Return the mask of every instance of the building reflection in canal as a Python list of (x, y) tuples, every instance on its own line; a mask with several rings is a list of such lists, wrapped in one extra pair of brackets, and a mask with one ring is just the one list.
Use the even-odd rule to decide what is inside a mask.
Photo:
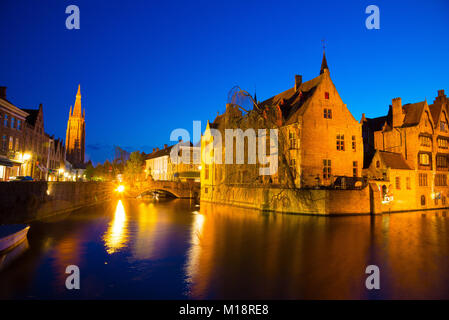
[[(92, 299), (103, 298), (170, 299), (268, 299), (334, 299), (449, 298), (449, 215), (443, 211), (412, 212), (379, 216), (321, 217), (265, 213), (239, 208), (202, 204), (200, 209), (188, 200), (154, 201), (121, 200), (100, 206), (81, 210), (52, 221), (42, 221), (32, 224), (28, 235), (29, 247), (18, 255), (0, 271), (0, 298), (33, 298)], [(80, 267), (81, 273), (81, 290), (69, 291), (65, 289), (65, 267), (74, 264)], [(365, 287), (366, 267), (372, 264), (379, 266), (381, 274), (380, 290), (368, 291)]]

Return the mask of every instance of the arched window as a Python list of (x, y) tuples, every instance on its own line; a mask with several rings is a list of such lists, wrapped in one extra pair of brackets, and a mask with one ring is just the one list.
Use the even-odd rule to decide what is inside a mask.
[(422, 195), (421, 198), (421, 205), (424, 206), (426, 205), (426, 199), (425, 195)]
[(380, 161), (376, 161), (376, 168), (380, 168)]

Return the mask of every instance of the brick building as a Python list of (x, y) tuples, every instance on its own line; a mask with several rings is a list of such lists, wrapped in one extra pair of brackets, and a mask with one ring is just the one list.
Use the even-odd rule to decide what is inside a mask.
[[(231, 103), (227, 103), (225, 113), (217, 116), (213, 123), (208, 123), (202, 141), (202, 151), (217, 137), (210, 133), (212, 129), (220, 131), (222, 137), (225, 137), (225, 129), (232, 129), (278, 129), (279, 157), (279, 170), (270, 176), (261, 176), (258, 169), (264, 166), (259, 164), (235, 164), (225, 164), (224, 157), (226, 143), (222, 143), (221, 150), (213, 149), (213, 158), (218, 159), (216, 153), (220, 151), (223, 157), (221, 163), (206, 163), (203, 154), (201, 175), (202, 191), (202, 200), (211, 197), (207, 193), (214, 192), (224, 185), (235, 185), (253, 187), (266, 184), (283, 188), (322, 188), (335, 187), (345, 181), (354, 185), (361, 184), (363, 153), (362, 126), (352, 115), (341, 98), (331, 78), (324, 52), (319, 76), (303, 83), (301, 75), (296, 75), (293, 87), (262, 102), (258, 102), (255, 96), (253, 109), (244, 114), (245, 110)], [(255, 143), (245, 139), (245, 161), (248, 157), (247, 149)], [(273, 148), (267, 143), (267, 149)]]
[[(393, 211), (412, 209), (448, 207), (447, 199), (449, 192), (448, 182), (449, 160), (448, 100), (443, 90), (439, 90), (438, 95), (430, 106), (426, 101), (402, 105), (401, 97), (393, 99), (386, 116), (375, 118), (367, 118), (363, 114), (362, 119), (365, 150), (365, 174), (371, 179), (378, 181), (379, 188), (382, 188), (383, 201)], [(388, 155), (397, 159), (397, 163), (404, 163), (400, 171), (385, 162), (379, 160), (378, 154)]]
[(24, 161), (25, 162), (26, 157), (24, 155), (24, 123), (28, 114), (7, 100), (6, 95), (6, 87), (0, 87), (0, 168), (0, 181), (8, 180), (9, 177), (22, 174)]

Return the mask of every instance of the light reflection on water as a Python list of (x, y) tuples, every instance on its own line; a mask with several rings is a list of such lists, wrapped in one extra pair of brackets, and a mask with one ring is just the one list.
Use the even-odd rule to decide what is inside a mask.
[[(124, 200), (112, 202), (106, 205), (82, 210), (57, 220), (34, 223), (29, 232), (29, 249), (17, 256), (0, 274), (0, 298), (143, 298), (154, 299), (217, 298), (331, 299), (449, 298), (449, 216), (444, 211), (414, 212), (371, 217), (365, 216), (332, 218), (261, 213), (249, 210), (219, 206), (203, 205), (199, 208), (189, 201), (183, 200), (153, 202)], [(65, 267), (70, 264), (79, 265), (81, 272), (81, 291), (65, 290)], [(364, 285), (366, 277), (365, 269), (368, 264), (377, 264), (381, 272), (381, 291), (367, 291)]]
[(125, 247), (128, 239), (128, 233), (126, 224), (127, 220), (125, 210), (123, 205), (122, 200), (119, 200), (116, 207), (113, 220), (112, 221), (109, 228), (103, 237), (104, 239), (106, 250), (109, 254), (111, 254)]

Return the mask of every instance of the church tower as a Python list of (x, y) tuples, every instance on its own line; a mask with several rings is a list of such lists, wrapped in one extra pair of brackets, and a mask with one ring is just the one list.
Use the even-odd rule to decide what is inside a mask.
[(72, 112), (72, 107), (70, 107), (68, 125), (67, 123), (66, 144), (66, 158), (70, 163), (76, 167), (84, 164), (85, 144), (85, 109), (81, 112), (81, 100), (80, 85), (79, 85), (74, 107)]

